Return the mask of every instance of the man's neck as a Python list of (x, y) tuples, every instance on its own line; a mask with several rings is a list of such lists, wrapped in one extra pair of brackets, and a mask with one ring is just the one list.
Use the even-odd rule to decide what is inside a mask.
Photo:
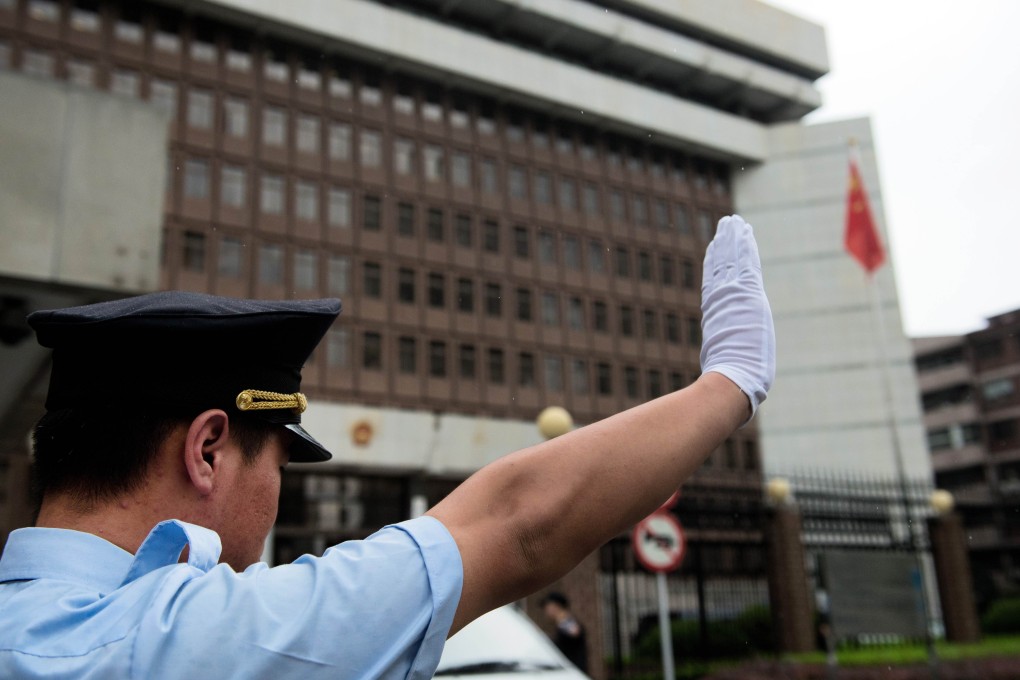
[(93, 534), (129, 552), (134, 554), (155, 524), (170, 517), (165, 511), (157, 514), (149, 504), (133, 499), (125, 498), (98, 504), (86, 510), (64, 494), (44, 498), (35, 526), (76, 530)]

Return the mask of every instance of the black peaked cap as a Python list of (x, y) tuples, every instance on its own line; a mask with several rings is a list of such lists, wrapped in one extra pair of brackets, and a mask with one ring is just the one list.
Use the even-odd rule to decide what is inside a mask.
[[(299, 394), (302, 366), (341, 311), (338, 299), (277, 301), (240, 299), (177, 291), (167, 291), (77, 307), (38, 311), (27, 316), (40, 344), (53, 349), (53, 365), (46, 405), (48, 410), (146, 404), (157, 410), (162, 407), (222, 408), (236, 414), (242, 406), (246, 412), (289, 429), (299, 437), (292, 460), (303, 462), (328, 460), (332, 455), (300, 426), (300, 413), (304, 408), (304, 396)], [(250, 407), (252, 401), (267, 405), (288, 395), (301, 404), (263, 410)]]

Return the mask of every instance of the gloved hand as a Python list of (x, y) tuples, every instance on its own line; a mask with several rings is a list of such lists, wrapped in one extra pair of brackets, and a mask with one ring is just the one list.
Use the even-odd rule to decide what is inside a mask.
[(751, 226), (738, 215), (721, 218), (714, 238), (707, 248), (704, 264), (702, 289), (703, 337), (700, 358), (703, 373), (714, 371), (722, 374), (734, 382), (749, 397), (752, 418), (760, 403), (764, 401), (775, 376), (775, 334), (770, 306), (764, 290), (759, 254)]

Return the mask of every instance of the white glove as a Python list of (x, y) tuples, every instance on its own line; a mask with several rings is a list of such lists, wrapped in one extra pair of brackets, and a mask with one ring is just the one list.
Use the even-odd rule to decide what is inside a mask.
[(759, 254), (751, 226), (738, 215), (721, 218), (714, 238), (707, 248), (704, 264), (702, 289), (703, 337), (700, 357), (703, 374), (714, 370), (732, 380), (749, 398), (752, 418), (760, 403), (764, 401), (775, 376), (775, 334), (770, 306), (764, 290)]

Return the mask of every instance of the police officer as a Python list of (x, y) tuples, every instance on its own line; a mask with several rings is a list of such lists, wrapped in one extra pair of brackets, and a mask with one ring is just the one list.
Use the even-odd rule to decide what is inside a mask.
[(602, 544), (658, 507), (728, 435), (752, 417), (775, 377), (774, 331), (751, 227), (737, 216), (723, 218), (706, 254), (702, 293), (703, 326), (702, 375), (694, 384), (566, 435), (503, 457), (477, 472), (423, 517), (385, 528), (364, 541), (351, 541), (274, 568), (256, 562), (276, 515), (282, 470), (288, 462), (326, 460), (331, 454), (299, 424), (307, 403), (300, 391), (300, 368), (341, 309), (337, 300), (267, 302), (168, 292), (75, 308), (37, 312), (28, 318), (42, 344), (54, 350), (46, 413), (34, 431), (35, 463), (42, 504), (35, 527), (12, 531), (0, 562), (0, 678), (430, 678), (446, 638), (477, 617), (553, 582)]

